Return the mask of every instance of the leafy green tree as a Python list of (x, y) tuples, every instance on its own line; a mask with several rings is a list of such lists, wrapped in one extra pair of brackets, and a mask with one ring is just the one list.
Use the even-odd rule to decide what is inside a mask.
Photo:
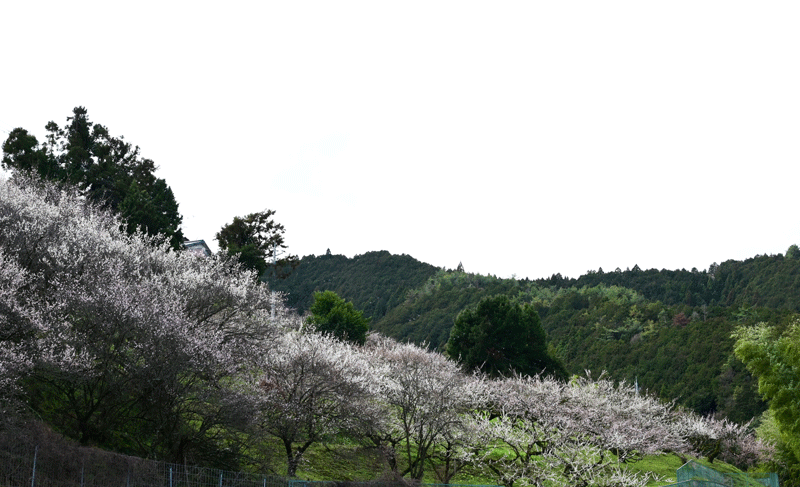
[(231, 256), (236, 256), (241, 264), (247, 268), (255, 270), (260, 278), (273, 264), (267, 261), (275, 258), (276, 262), (273, 269), (278, 277), (285, 277), (299, 264), (298, 256), (290, 255), (277, 260), (279, 250), (286, 248), (283, 236), (285, 230), (282, 224), (276, 223), (272, 218), (276, 211), (267, 209), (261, 212), (248, 214), (244, 217), (235, 217), (231, 223), (224, 225), (215, 237), (219, 244), (220, 249)]
[(136, 180), (132, 181), (125, 197), (120, 205), (120, 213), (126, 220), (128, 233), (132, 233), (135, 229), (140, 228), (147, 233), (153, 235), (153, 229), (169, 228), (172, 215), (177, 214), (178, 207), (172, 192), (163, 179), (159, 179), (153, 185), (150, 191), (142, 190), (140, 186)]
[(124, 137), (112, 137), (107, 128), (90, 121), (85, 107), (75, 107), (64, 128), (51, 121), (46, 125), (47, 135), (43, 145), (24, 128), (13, 129), (3, 144), (2, 168), (25, 174), (34, 173), (46, 180), (58, 183), (64, 183), (77, 187), (83, 196), (120, 215), (126, 219), (128, 233), (133, 233), (138, 227), (151, 236), (162, 235), (175, 249), (179, 249), (184, 241), (180, 227), (182, 220), (174, 195), (163, 179), (156, 178), (154, 173), (157, 168), (152, 160), (140, 157), (140, 149), (124, 141)]
[(4, 155), (2, 161), (2, 167), (6, 169), (16, 169), (25, 172), (38, 172), (43, 178), (50, 179), (56, 178), (60, 168), (55, 165), (53, 160), (49, 158), (44, 147), (40, 146), (38, 140), (26, 130), (22, 128), (15, 128), (9, 134), (8, 138), (4, 142), (2, 147)]
[(447, 354), (472, 369), (478, 369), (495, 376), (516, 373), (534, 375), (542, 372), (562, 377), (566, 375), (563, 366), (548, 353), (545, 333), (542, 327), (538, 313), (531, 305), (513, 303), (505, 294), (482, 299), (476, 308), (469, 308), (461, 312), (456, 319), (446, 346)]
[(331, 334), (337, 338), (359, 344), (364, 344), (366, 340), (366, 334), (369, 328), (369, 320), (363, 316), (363, 312), (355, 309), (353, 303), (344, 300), (332, 291), (314, 292), (314, 302), (311, 307), (311, 316), (308, 321), (317, 331)]
[[(758, 379), (759, 391), (765, 399), (769, 401), (769, 411), (779, 433), (778, 444), (779, 453), (785, 465), (785, 473), (796, 480), (800, 469), (800, 410), (798, 406), (800, 402), (800, 327), (800, 319), (796, 319), (783, 334), (779, 333), (775, 327), (770, 327), (763, 323), (752, 327), (740, 327), (734, 334), (736, 341), (734, 353)], [(791, 485), (800, 485), (800, 481), (794, 480)]]

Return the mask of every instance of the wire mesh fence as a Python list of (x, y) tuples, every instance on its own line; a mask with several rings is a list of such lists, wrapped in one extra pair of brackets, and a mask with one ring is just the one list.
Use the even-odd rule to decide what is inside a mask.
[(16, 430), (0, 428), (0, 487), (248, 487), (498, 487), (494, 485), (436, 484), (424, 484), (409, 478), (385, 478), (368, 481), (311, 481), (288, 478), (276, 475), (267, 475), (154, 461), (83, 446), (67, 441), (48, 428), (39, 425)]
[(424, 484), (417, 480), (405, 478), (398, 478), (394, 480), (353, 481), (312, 481), (293, 479), (289, 480), (289, 487), (501, 487), (494, 484)]
[(265, 475), (169, 463), (143, 459), (89, 448), (82, 448), (70, 451), (68, 456), (59, 451), (26, 444), (10, 446), (6, 442), (0, 450), (0, 487), (227, 487), (498, 487), (494, 485), (424, 484), (410, 479), (363, 481), (307, 481), (272, 475)]
[(60, 455), (48, 449), (24, 445), (11, 449), (7, 445), (0, 453), (0, 487), (108, 487), (112, 486), (127, 487), (288, 487), (288, 479), (278, 476), (271, 476), (154, 461), (91, 449), (81, 449), (78, 454)]

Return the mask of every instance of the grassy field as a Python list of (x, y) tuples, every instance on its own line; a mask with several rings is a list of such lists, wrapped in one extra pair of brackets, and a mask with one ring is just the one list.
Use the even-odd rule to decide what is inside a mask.
[[(297, 475), (302, 480), (350, 480), (357, 481), (384, 479), (388, 472), (380, 453), (372, 449), (352, 444), (332, 447), (316, 446), (308, 451)], [(683, 461), (673, 454), (647, 456), (640, 461), (627, 466), (630, 470), (643, 473), (652, 473), (665, 480), (649, 482), (648, 487), (660, 487), (672, 484), (676, 481), (676, 470), (683, 465)], [(466, 467), (450, 482), (456, 484), (481, 485), (496, 485), (496, 479), (480, 475), (473, 469)], [(272, 450), (273, 457), (270, 463), (278, 474), (285, 473), (285, 459), (277, 443)], [(741, 472), (733, 466), (717, 461), (712, 464), (703, 459), (689, 458), (701, 464), (722, 472)], [(440, 482), (428, 468), (422, 482), (433, 484)]]

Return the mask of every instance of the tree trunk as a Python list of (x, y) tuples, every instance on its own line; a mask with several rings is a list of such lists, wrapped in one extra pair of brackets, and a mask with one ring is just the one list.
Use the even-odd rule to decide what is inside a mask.
[(287, 458), (287, 477), (294, 478), (296, 477), (296, 472), (299, 462), (299, 455), (294, 454), (291, 441), (283, 441)]

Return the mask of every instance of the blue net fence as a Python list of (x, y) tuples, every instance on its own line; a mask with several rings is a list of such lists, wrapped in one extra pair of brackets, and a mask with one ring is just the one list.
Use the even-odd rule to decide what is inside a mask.
[(779, 487), (779, 482), (777, 474), (773, 473), (724, 473), (699, 464), (691, 460), (677, 470), (677, 483), (670, 485), (684, 487), (717, 487), (721, 486), (728, 487)]

